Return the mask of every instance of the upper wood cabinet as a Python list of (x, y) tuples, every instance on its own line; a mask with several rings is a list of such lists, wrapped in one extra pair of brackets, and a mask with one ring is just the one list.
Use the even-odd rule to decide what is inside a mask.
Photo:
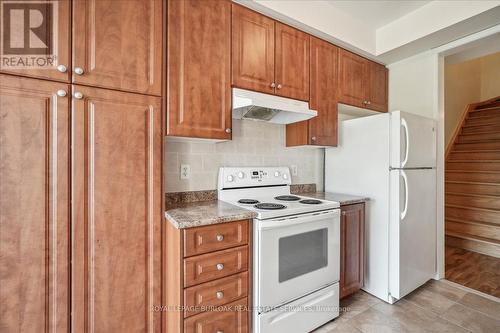
[(232, 84), (237, 87), (300, 100), (309, 100), (309, 35), (301, 31), (275, 21), (267, 17), (239, 5), (233, 4), (232, 23)]
[(67, 84), (5, 75), (0, 75), (0, 212), (0, 254), (1, 280), (0, 297), (1, 301), (0, 328), (1, 332), (68, 332), (70, 312), (69, 295), (70, 289), (69, 274), (70, 258), (69, 254), (70, 194), (69, 170), (70, 152), (70, 137), (69, 88)]
[(387, 88), (388, 80), (387, 69), (382, 65), (378, 64), (348, 51), (341, 49), (339, 52), (339, 86), (338, 90), (339, 102), (359, 107), (385, 112), (388, 110), (387, 99)]
[(275, 70), (274, 56), (275, 50), (275, 23), (272, 19), (238, 5), (232, 4), (232, 84), (237, 87), (243, 88), (266, 93), (274, 93), (274, 86), (271, 84), (274, 82)]
[(72, 331), (77, 332), (161, 332), (161, 313), (152, 311), (153, 306), (161, 303), (161, 248), (162, 200), (161, 185), (162, 179), (161, 156), (161, 99), (157, 97), (79, 86), (75, 85), (73, 102), (72, 121), (73, 153), (72, 244)]
[(338, 64), (338, 47), (314, 37), (311, 37), (310, 55), (310, 107), (318, 112), (317, 116), (306, 121), (290, 124), (286, 128), (286, 142), (287, 146), (307, 145), (330, 146), (337, 146), (337, 97), (336, 95), (338, 72), (337, 68)]
[(146, 94), (161, 95), (162, 29), (162, 0), (129, 0), (125, 1), (107, 0), (79, 0), (73, 2), (73, 83), (140, 93)]
[(231, 138), (231, 114), (232, 110), (231, 101), (231, 2), (225, 0), (221, 1), (177, 0), (168, 0), (168, 39), (167, 43), (168, 51), (167, 106), (168, 118), (167, 135), (174, 136), (227, 140)]
[[(26, 69), (13, 69), (0, 63), (0, 72), (8, 73), (30, 77), (69, 82), (71, 73), (71, 15), (71, 4), (69, 0), (60, 0), (56, 2), (46, 0), (38, 1), (38, 2), (57, 3), (57, 14), (56, 39), (50, 40), (55, 61), (50, 68), (46, 68), (26, 67)], [(47, 25), (48, 29), (52, 28), (51, 24)], [(52, 32), (48, 32), (48, 36), (52, 36)]]

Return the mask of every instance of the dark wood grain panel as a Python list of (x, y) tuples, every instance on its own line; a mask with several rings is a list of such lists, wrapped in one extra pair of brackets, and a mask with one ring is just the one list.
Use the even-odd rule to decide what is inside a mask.
[(73, 74), (73, 82), (79, 84), (161, 96), (162, 62), (162, 0), (129, 0), (125, 1), (107, 0), (79, 0), (73, 2), (73, 68), (79, 67), (85, 71), (82, 75)]
[(274, 72), (275, 34), (274, 27), (275, 23), (272, 19), (246, 8), (236, 4), (232, 4), (232, 84), (237, 87), (267, 93), (274, 93), (274, 88), (272, 84), (274, 81)]
[(70, 151), (69, 112), (69, 96), (58, 97), (57, 90), (68, 91), (69, 86), (65, 84), (4, 75), (0, 75), (0, 218), (0, 332), (28, 332), (69, 331), (69, 267), (70, 263), (69, 250), (70, 195), (69, 168)]
[(73, 99), (73, 194), (73, 292), (72, 297), (73, 317), (73, 330), (80, 332), (146, 332), (159, 331), (161, 312), (152, 311), (154, 305), (161, 305), (161, 225), (162, 221), (161, 202), (162, 198), (161, 187), (161, 123), (160, 98), (142, 95), (78, 86), (74, 86), (75, 92), (83, 93), (83, 99)]

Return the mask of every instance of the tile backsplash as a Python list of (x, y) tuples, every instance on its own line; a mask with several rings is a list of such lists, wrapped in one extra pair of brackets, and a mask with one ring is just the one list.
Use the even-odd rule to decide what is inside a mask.
[[(165, 151), (165, 183), (166, 192), (213, 190), (217, 188), (217, 178), (219, 166), (297, 166), (297, 175), (292, 177), (292, 184), (316, 183), (318, 191), (323, 189), (323, 165), (324, 153), (322, 148), (302, 147), (285, 148), (285, 125), (274, 124), (254, 121), (233, 120), (233, 139), (227, 142), (213, 143), (198, 141), (186, 142), (176, 141), (166, 138)], [(190, 179), (180, 179), (180, 164), (190, 164)]]

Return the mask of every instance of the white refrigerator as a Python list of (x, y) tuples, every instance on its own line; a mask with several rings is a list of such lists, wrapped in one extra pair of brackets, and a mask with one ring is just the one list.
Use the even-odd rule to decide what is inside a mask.
[(365, 235), (365, 281), (363, 290), (389, 303), (394, 303), (435, 276), (436, 270), (436, 124), (434, 120), (400, 111), (343, 121), (340, 127), (339, 147), (326, 149), (325, 158), (325, 192), (338, 192), (369, 197), (366, 214)]

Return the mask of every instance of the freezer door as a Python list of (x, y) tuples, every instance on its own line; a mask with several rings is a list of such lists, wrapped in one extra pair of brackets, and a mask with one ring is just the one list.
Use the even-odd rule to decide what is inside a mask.
[(391, 124), (390, 128), (391, 134), (391, 145), (390, 149), (391, 159), (391, 166), (395, 168), (436, 167), (436, 122), (431, 119), (416, 115), (399, 111), (395, 111), (391, 113)]
[(403, 297), (423, 284), (435, 275), (436, 266), (436, 170), (394, 170), (390, 172), (391, 195), (389, 235), (389, 287), (391, 296), (398, 299)]

